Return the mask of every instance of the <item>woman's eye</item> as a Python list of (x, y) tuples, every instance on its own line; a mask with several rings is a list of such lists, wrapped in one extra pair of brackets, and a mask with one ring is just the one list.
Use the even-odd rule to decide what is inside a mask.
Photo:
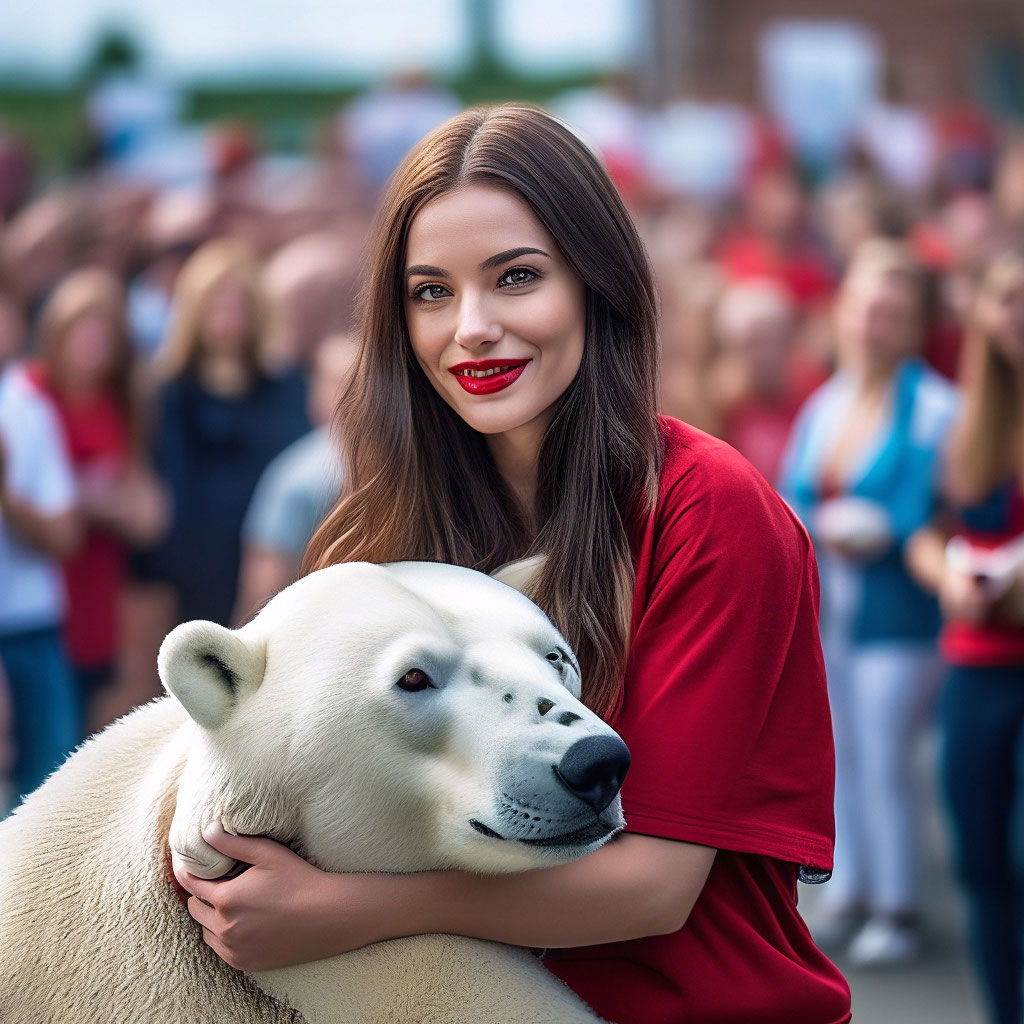
[(399, 679), (396, 685), (400, 688), (408, 692), (419, 692), (428, 688), (434, 688), (429, 676), (421, 670), (417, 669), (412, 669)]
[(413, 293), (413, 298), (424, 301), (436, 301), (444, 297), (448, 290), (439, 284), (426, 284), (416, 289)]
[[(499, 280), (499, 286), (508, 287), (516, 287), (525, 285), (530, 283), (539, 276), (533, 271), (527, 268), (517, 267), (505, 272)], [(507, 282), (503, 285), (502, 286), (502, 282)]]

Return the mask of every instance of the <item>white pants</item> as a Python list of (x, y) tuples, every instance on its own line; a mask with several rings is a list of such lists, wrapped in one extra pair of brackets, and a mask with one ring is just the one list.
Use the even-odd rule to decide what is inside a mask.
[(859, 902), (876, 914), (914, 911), (917, 903), (918, 840), (921, 797), (914, 777), (913, 744), (925, 721), (924, 711), (938, 678), (939, 662), (934, 643), (917, 641), (884, 641), (854, 644), (849, 639), (849, 617), (841, 614), (824, 621), (822, 633), (836, 750), (836, 844), (833, 876), (822, 899), (836, 908)]

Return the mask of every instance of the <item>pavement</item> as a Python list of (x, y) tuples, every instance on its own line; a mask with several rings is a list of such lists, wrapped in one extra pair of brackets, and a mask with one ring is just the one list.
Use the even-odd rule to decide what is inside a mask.
[[(963, 901), (953, 879), (949, 863), (947, 827), (936, 788), (935, 737), (927, 737), (915, 753), (915, 768), (919, 774), (924, 800), (922, 823), (924, 840), (921, 873), (923, 936), (921, 957), (912, 964), (900, 968), (868, 969), (852, 967), (840, 953), (833, 958), (849, 981), (853, 997), (853, 1021), (857, 1024), (987, 1024), (966, 948)], [(811, 922), (822, 887), (800, 885), (800, 909)]]

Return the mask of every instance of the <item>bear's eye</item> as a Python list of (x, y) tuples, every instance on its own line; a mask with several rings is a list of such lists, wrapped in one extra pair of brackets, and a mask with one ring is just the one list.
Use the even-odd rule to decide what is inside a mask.
[(397, 686), (402, 689), (408, 692), (419, 692), (428, 688), (433, 688), (433, 684), (428, 675), (420, 669), (412, 669), (397, 681)]
[(547, 660), (551, 662), (556, 663), (560, 661), (562, 656), (561, 652), (556, 650), (551, 652), (546, 655)]

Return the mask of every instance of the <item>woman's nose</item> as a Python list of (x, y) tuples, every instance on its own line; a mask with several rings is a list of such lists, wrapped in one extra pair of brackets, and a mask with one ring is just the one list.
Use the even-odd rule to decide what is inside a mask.
[(454, 339), (456, 343), (469, 348), (500, 340), (503, 333), (502, 327), (493, 317), (486, 302), (483, 297), (465, 293), (461, 299), (458, 312), (458, 319)]

